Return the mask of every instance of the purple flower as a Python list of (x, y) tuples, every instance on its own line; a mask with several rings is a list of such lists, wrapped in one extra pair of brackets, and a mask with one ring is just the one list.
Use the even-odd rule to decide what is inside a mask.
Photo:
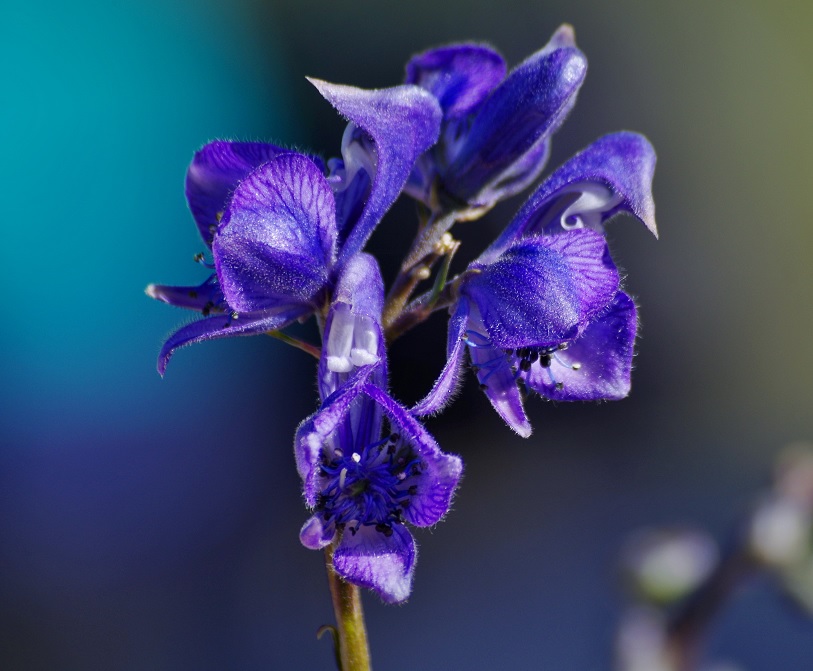
[(406, 82), (419, 85), (437, 97), (443, 111), (440, 141), (419, 160), (405, 190), (432, 209), (471, 210), (478, 214), (502, 199), (521, 191), (536, 179), (547, 161), (552, 133), (557, 130), (574, 104), (587, 68), (585, 56), (576, 48), (572, 28), (566, 25), (558, 30), (545, 47), (527, 59), (506, 76), (506, 66), (501, 56), (489, 47), (473, 44), (458, 44), (427, 51), (412, 58), (406, 67)]
[(398, 196), (418, 156), (437, 140), (441, 113), (436, 99), (415, 85), (378, 90), (365, 90), (313, 80), (320, 93), (350, 121), (342, 145), (342, 159), (331, 160), (329, 177), (324, 176), (321, 164), (302, 154), (259, 143), (212, 142), (196, 153), (187, 175), (186, 192), (189, 205), (202, 238), (211, 251), (215, 273), (197, 287), (149, 285), (147, 294), (172, 305), (200, 311), (205, 318), (182, 327), (168, 338), (159, 354), (158, 369), (162, 375), (173, 352), (180, 346), (216, 338), (263, 333), (280, 329), (323, 308), (340, 268), (362, 248), (377, 224)]
[[(318, 550), (339, 539), (333, 556), (334, 569), (346, 581), (375, 590), (386, 603), (400, 603), (409, 596), (416, 557), (415, 542), (405, 523), (423, 527), (437, 523), (449, 509), (451, 498), (462, 473), (460, 458), (443, 453), (433, 438), (409, 412), (389, 396), (386, 389), (386, 366), (380, 320), (384, 289), (375, 260), (364, 254), (357, 254), (343, 269), (326, 325), (323, 353), (319, 369), (320, 410), (301, 424), (295, 438), (296, 463), (304, 484), (305, 501), (314, 511), (299, 535), (305, 547)], [(385, 417), (388, 427), (382, 438)]]
[(656, 234), (651, 186), (656, 156), (647, 140), (638, 134), (624, 132), (605, 136), (563, 165), (534, 192), (503, 233), (468, 269), (460, 282), (459, 297), (452, 310), (447, 347), (448, 362), (430, 393), (412, 411), (419, 416), (438, 412), (448, 402), (460, 376), (464, 352), (467, 348), (480, 385), (498, 413), (520, 436), (531, 434), (518, 383), (546, 398), (560, 401), (618, 399), (628, 395), (637, 319), (636, 308), (629, 296), (619, 289), (619, 276), (602, 233), (605, 222), (619, 212), (630, 212)]

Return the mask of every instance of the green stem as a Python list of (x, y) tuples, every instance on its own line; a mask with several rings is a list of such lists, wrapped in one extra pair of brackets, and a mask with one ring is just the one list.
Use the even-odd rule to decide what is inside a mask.
[[(439, 286), (437, 280), (433, 290), (436, 296), (444, 286), (451, 261), (460, 244), (446, 233), (455, 220), (453, 213), (448, 215), (436, 215), (437, 218), (431, 219), (421, 228), (416, 246), (411, 254), (417, 249), (423, 249), (424, 253), (414, 259), (405, 261), (388, 294), (382, 317), (382, 324), (386, 330), (393, 325), (400, 316), (412, 294), (420, 282), (429, 278), (433, 267), (442, 258), (446, 258), (441, 272), (442, 280)], [(426, 245), (427, 240), (432, 240), (431, 246)]]
[(475, 270), (469, 270), (456, 277), (454, 280), (441, 284), (440, 280), (444, 281), (448, 275), (448, 266), (445, 265), (441, 270), (438, 280), (432, 290), (416, 298), (385, 328), (385, 339), (389, 344), (406, 332), (426, 320), (432, 313), (450, 306), (457, 302), (459, 287), (465, 278), (479, 271)]
[(316, 358), (318, 360), (321, 356), (321, 350), (320, 348), (290, 336), (280, 331), (269, 331), (265, 334), (282, 341), (305, 352)]
[(339, 647), (340, 671), (371, 671), (370, 657), (361, 599), (360, 589), (356, 586), (345, 582), (336, 572), (333, 565), (334, 542), (326, 550), (326, 565), (328, 578), (337, 625)]

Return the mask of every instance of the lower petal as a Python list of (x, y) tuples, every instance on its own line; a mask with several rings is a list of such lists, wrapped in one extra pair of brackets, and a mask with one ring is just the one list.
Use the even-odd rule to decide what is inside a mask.
[(354, 534), (346, 529), (333, 558), (334, 568), (341, 577), (352, 584), (371, 589), (378, 593), (384, 602), (394, 604), (404, 602), (410, 595), (416, 556), (416, 547), (410, 532), (402, 525), (393, 525), (392, 534), (388, 536), (370, 526), (363, 526)]
[(464, 339), (468, 321), (468, 304), (467, 300), (461, 300), (449, 323), (448, 330), (447, 353), (447, 361), (439, 377), (426, 397), (419, 402), (410, 411), (417, 416), (435, 415), (444, 409), (453, 398), (459, 386), (461, 375), (461, 369), (465, 347)]
[(524, 410), (522, 398), (513, 372), (503, 352), (491, 346), (480, 346), (474, 347), (470, 346), (469, 350), (472, 364), (478, 367), (477, 376), (481, 387), (494, 408), (508, 425), (512, 429), (521, 436), (526, 438), (531, 435), (532, 429)]
[(311, 310), (309, 306), (291, 305), (280, 312), (270, 315), (263, 314), (259, 316), (241, 315), (236, 319), (232, 316), (223, 314), (213, 316), (193, 322), (183, 327), (171, 335), (164, 343), (159, 355), (157, 367), (159, 374), (164, 375), (169, 360), (176, 349), (183, 346), (207, 340), (237, 336), (260, 334), (282, 328)]
[(425, 527), (433, 525), (440, 521), (449, 509), (452, 497), (462, 475), (463, 465), (461, 459), (455, 455), (444, 453), (429, 432), (414, 418), (413, 414), (394, 400), (384, 391), (368, 383), (364, 388), (364, 392), (383, 407), (393, 429), (399, 433), (402, 439), (412, 446), (422, 464), (421, 472), (417, 480), (417, 492), (411, 496), (409, 505), (404, 512), (404, 518), (410, 523), (420, 527)]
[(205, 315), (208, 310), (226, 303), (214, 273), (203, 284), (196, 286), (177, 286), (153, 284), (148, 285), (145, 291), (148, 296), (155, 299), (177, 307), (202, 311)]
[(637, 323), (637, 312), (632, 299), (623, 292), (619, 292), (604, 315), (588, 326), (582, 335), (565, 350), (556, 353), (547, 369), (537, 363), (533, 365), (526, 378), (527, 386), (549, 399), (565, 401), (586, 400), (617, 400), (627, 396), (630, 389), (630, 378)]

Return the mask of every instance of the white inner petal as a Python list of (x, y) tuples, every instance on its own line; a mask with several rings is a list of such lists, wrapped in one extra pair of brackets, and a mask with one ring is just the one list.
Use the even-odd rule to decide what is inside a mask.
[(369, 365), (378, 361), (378, 330), (372, 319), (363, 315), (357, 315), (355, 321), (353, 335), (353, 345), (350, 352), (350, 359), (355, 366)]
[(330, 371), (336, 373), (348, 373), (354, 368), (350, 358), (350, 353), (353, 342), (354, 323), (355, 319), (347, 305), (339, 305), (334, 312), (327, 344), (327, 366)]
[(343, 136), (341, 150), (345, 170), (344, 181), (339, 190), (344, 190), (350, 185), (360, 169), (364, 169), (371, 180), (377, 172), (377, 156), (372, 147), (364, 148), (362, 141), (356, 136), (357, 126), (351, 122), (346, 126)]
[(573, 186), (569, 191), (581, 193), (578, 199), (569, 206), (561, 215), (560, 222), (563, 229), (570, 230), (585, 228), (598, 228), (602, 220), (602, 214), (617, 206), (622, 200), (621, 196), (612, 192), (605, 186), (593, 183), (584, 183)]

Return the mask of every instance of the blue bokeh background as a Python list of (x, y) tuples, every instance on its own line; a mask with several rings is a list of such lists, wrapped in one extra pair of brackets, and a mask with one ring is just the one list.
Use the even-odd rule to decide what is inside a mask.
[[(112, 3), (5, 0), (0, 25), (0, 175), (5, 237), (1, 252), (7, 311), (0, 337), (0, 669), (331, 669), (329, 644), (314, 638), (315, 629), (332, 618), (320, 556), (299, 546), (297, 534), (305, 516), (291, 454), (292, 430), (316, 403), (310, 359), (263, 337), (209, 343), (179, 352), (162, 381), (153, 368), (161, 339), (190, 316), (149, 300), (142, 292), (148, 282), (193, 283), (204, 276), (191, 257), (202, 248), (183, 197), (183, 174), (194, 149), (214, 138), (262, 139), (331, 155), (338, 147), (342, 123), (304, 80), (305, 74), (366, 87), (395, 84), (410, 53), (456, 39), (488, 40), (513, 64), (541, 46), (560, 22), (572, 22), (591, 67), (577, 106), (555, 141), (552, 166), (605, 132), (627, 127), (647, 133), (660, 154), (655, 190), (661, 238), (657, 243), (629, 219), (613, 225), (612, 247), (642, 308), (642, 334), (632, 396), (623, 403), (579, 406), (533, 403), (534, 437), (525, 442), (509, 434), (473, 387), (431, 427), (446, 449), (463, 454), (468, 471), (451, 516), (436, 530), (418, 533), (421, 553), (413, 599), (398, 609), (366, 600), (376, 669), (610, 669), (615, 628), (624, 603), (614, 567), (621, 542), (635, 528), (679, 522), (702, 525), (724, 539), (768, 479), (775, 454), (790, 440), (813, 437), (813, 318), (810, 207), (813, 162), (812, 10), (807, 2), (539, 2), (355, 3), (186, 0)], [(711, 632), (710, 652), (753, 671), (809, 668), (813, 653), (813, 624), (786, 608), (769, 583), (756, 582), (733, 599)], [(405, 401), (417, 400), (441, 365), (445, 329), (440, 318), (397, 343), (392, 352), (393, 389)], [(408, 240), (413, 211), (401, 203), (371, 241), (384, 263), (395, 261)], [(496, 233), (519, 204), (511, 201), (459, 233), (472, 250)]]

